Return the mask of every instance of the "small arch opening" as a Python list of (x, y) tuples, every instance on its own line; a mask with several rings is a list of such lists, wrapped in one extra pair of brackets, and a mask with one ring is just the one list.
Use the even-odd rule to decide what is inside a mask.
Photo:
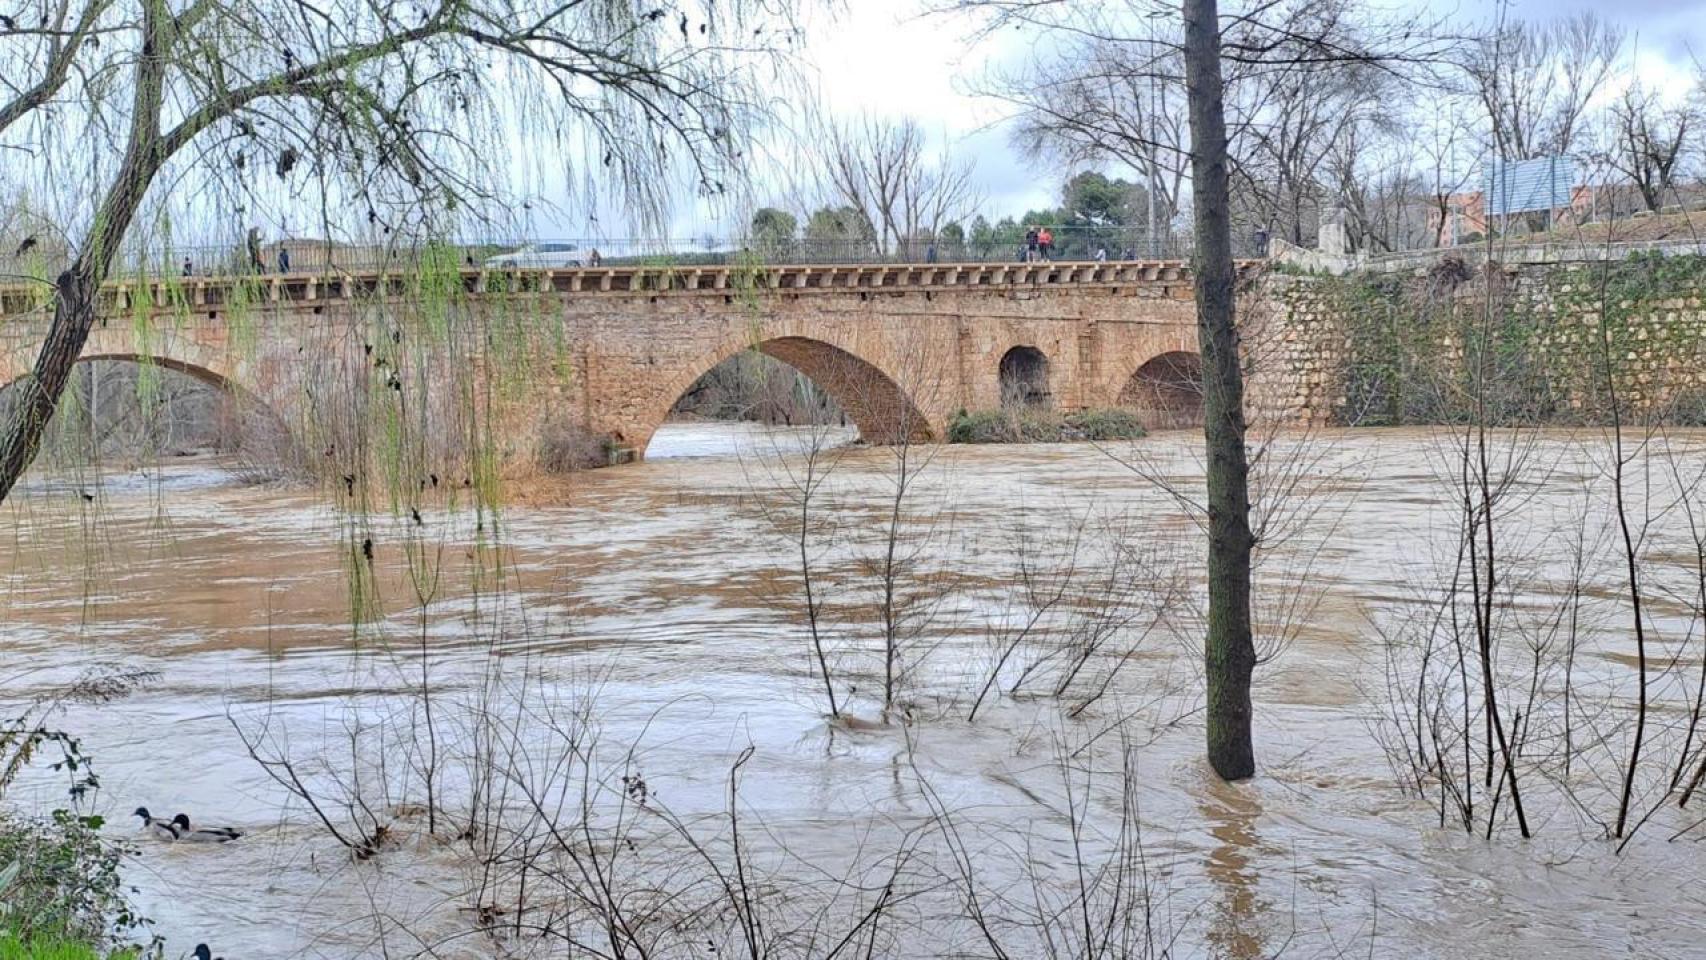
[(1176, 429), (1202, 426), (1203, 420), (1201, 356), (1189, 351), (1175, 351), (1158, 355), (1145, 363), (1136, 370), (1121, 392), (1119, 405), (1133, 411), (1148, 429)]
[(1003, 407), (1047, 407), (1052, 399), (1049, 383), (1049, 362), (1045, 354), (1035, 346), (1015, 346), (1004, 354), (999, 363), (1000, 398)]

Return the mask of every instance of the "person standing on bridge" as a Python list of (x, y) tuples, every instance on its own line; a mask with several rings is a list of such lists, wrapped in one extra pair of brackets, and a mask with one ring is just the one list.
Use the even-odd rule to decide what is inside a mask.
[(1025, 239), (1026, 262), (1034, 262), (1038, 257), (1040, 238), (1037, 226), (1031, 226), (1026, 230)]
[(1043, 226), (1038, 234), (1038, 245), (1043, 261), (1047, 262), (1052, 260), (1053, 250), (1053, 233), (1047, 226)]
[(1107, 251), (1104, 245), (1096, 249), (1095, 258), (1096, 262), (1106, 262), (1108, 258)]
[(927, 247), (925, 254), (925, 262), (928, 264), (934, 264), (938, 262), (938, 251), (935, 242), (931, 241)]
[(279, 250), (277, 259), (278, 267), (278, 272), (282, 274), (288, 274), (290, 270), (290, 256), (288, 248), (281, 244)]

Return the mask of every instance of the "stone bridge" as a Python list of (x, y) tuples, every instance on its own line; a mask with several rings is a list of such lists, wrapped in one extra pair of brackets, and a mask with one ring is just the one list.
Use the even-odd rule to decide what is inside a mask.
[[(324, 405), (339, 372), (361, 371), (366, 396), (378, 385), (443, 394), (450, 383), (484, 403), (504, 437), (506, 457), (525, 455), (550, 424), (566, 422), (608, 439), (620, 457), (639, 457), (682, 394), (703, 374), (742, 350), (757, 349), (799, 369), (838, 401), (870, 442), (941, 438), (954, 411), (997, 408), (1006, 400), (1049, 404), (1062, 411), (1127, 405), (1159, 426), (1188, 424), (1196, 413), (1197, 342), (1189, 271), (1183, 262), (813, 266), (599, 267), (499, 273), (479, 269), (141, 280), (110, 283), (83, 359), (126, 358), (179, 370), (264, 403), (296, 430), (303, 403)], [(28, 375), (50, 309), (41, 287), (0, 287), (0, 384)], [(483, 386), (468, 387), (467, 370), (481, 371)]]

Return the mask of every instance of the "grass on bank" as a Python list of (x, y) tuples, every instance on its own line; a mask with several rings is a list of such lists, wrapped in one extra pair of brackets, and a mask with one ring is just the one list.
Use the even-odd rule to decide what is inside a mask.
[[(0, 808), (0, 960), (134, 960), (140, 949), (127, 941), (148, 932), (149, 921), (138, 914), (128, 900), (119, 867), (131, 849), (101, 836), (102, 818), (59, 809), (46, 817), (26, 817)], [(70, 754), (85, 762), (73, 743)]]
[(85, 943), (56, 940), (45, 941), (41, 940), (22, 941), (12, 934), (7, 934), (0, 938), (0, 960), (133, 960), (140, 955), (134, 947), (111, 953), (103, 953), (96, 948)]

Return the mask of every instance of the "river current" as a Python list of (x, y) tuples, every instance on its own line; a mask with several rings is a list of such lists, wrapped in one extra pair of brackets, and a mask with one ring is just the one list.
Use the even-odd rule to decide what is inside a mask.
[[(1201, 486), (1200, 436), (1160, 433), (1133, 450), (1061, 445), (932, 448), (905, 500), (907, 575), (916, 585), (905, 620), (908, 695), (883, 723), (877, 576), (870, 565), (894, 490), (894, 452), (852, 447), (834, 464), (816, 549), (834, 682), (851, 720), (829, 722), (798, 591), (799, 550), (777, 508), (805, 443), (797, 432), (721, 424), (677, 424), (660, 430), (645, 462), (579, 476), (566, 488), (485, 517), (447, 507), (375, 522), (376, 573), (353, 601), (350, 521), (315, 492), (243, 485), (218, 462), (188, 461), (36, 481), (4, 508), (13, 537), (0, 556), (0, 670), (6, 714), (96, 668), (149, 671), (134, 691), (105, 703), (67, 705), (54, 721), (80, 736), (103, 781), (94, 801), (113, 834), (139, 838), (124, 871), (172, 957), (205, 940), (226, 957), (494, 956), (496, 949), (464, 937), (474, 876), (449, 844), (412, 835), (369, 859), (353, 860), (244, 747), (287, 752), (323, 784), (361, 773), (337, 760), (364, 735), (395, 746), (421, 715), (411, 692), (425, 655), (447, 740), (470, 739), (464, 707), (492, 688), (491, 662), (539, 677), (526, 702), (585, 711), (610, 749), (632, 751), (651, 797), (687, 819), (724, 811), (730, 769), (742, 756), (739, 805), (776, 875), (834, 873), (946, 804), (992, 859), (978, 872), (1012, 886), (1026, 863), (1060, 874), (1079, 758), (1126, 758), (1156, 906), (1180, 956), (1706, 957), (1706, 856), (1684, 813), (1664, 812), (1624, 851), (1560, 814), (1530, 842), (1503, 828), (1492, 839), (1439, 825), (1437, 811), (1404, 790), (1382, 744), (1387, 677), (1382, 635), (1409, 616), (1458, 520), (1436, 436), (1420, 430), (1337, 432), (1314, 437), (1292, 472), (1284, 530), (1261, 574), (1275, 628), (1255, 688), (1258, 777), (1224, 785), (1203, 762), (1198, 631), (1201, 536), (1189, 507)], [(1105, 693), (1073, 717), (1077, 700), (1005, 692), (1037, 649), (1025, 639), (973, 720), (967, 714), (1001, 648), (1024, 624), (1038, 575), (1084, 572), (1072, 602), (1094, 608), (1099, 573), (1123, 581), (1138, 614), (1105, 624), (1132, 640)], [(1551, 468), (1533, 473), (1523, 523), (1533, 528), (1600, 467), (1589, 436), (1545, 438)], [(140, 805), (246, 831), (231, 845), (163, 844), (140, 839), (129, 810)], [(63, 781), (37, 771), (7, 795), (14, 807), (44, 809), (63, 802)], [(382, 797), (403, 819), (424, 800), (408, 776)], [(409, 550), (428, 551), (438, 583), (412, 578)], [(1626, 670), (1626, 655), (1605, 649), (1595, 669)], [(919, 932), (919, 956), (945, 949)], [(961, 938), (955, 955), (986, 956)]]

